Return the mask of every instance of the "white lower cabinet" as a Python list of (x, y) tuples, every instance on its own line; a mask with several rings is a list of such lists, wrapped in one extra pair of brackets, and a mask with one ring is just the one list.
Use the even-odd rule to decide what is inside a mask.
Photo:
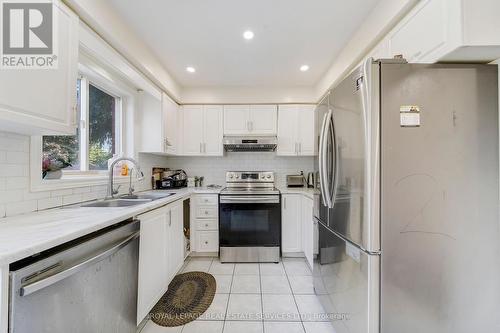
[(284, 254), (291, 253), (298, 253), (302, 252), (302, 241), (301, 230), (302, 226), (301, 219), (301, 205), (302, 195), (298, 194), (282, 194), (282, 251)]
[(313, 267), (314, 247), (314, 241), (315, 239), (314, 234), (313, 211), (313, 200), (309, 198), (303, 197), (301, 205), (302, 237), (302, 243), (304, 255), (308, 263), (311, 268)]
[(191, 225), (193, 245), (193, 251), (200, 253), (213, 253), (219, 251), (218, 211), (218, 194), (196, 194), (193, 198), (192, 202), (193, 204), (191, 208), (193, 213), (192, 225)]
[(197, 240), (196, 238), (197, 246), (197, 252), (218, 252), (219, 249), (218, 244), (218, 231), (198, 231), (197, 234)]
[(138, 216), (141, 228), (139, 251), (138, 297), (137, 320), (137, 325), (144, 319), (152, 308), (166, 291), (171, 280), (182, 266), (184, 259), (183, 211), (182, 199), (173, 203)]
[(315, 227), (313, 219), (313, 200), (301, 194), (282, 194), (282, 251), (284, 255), (298, 255), (303, 254), (311, 268), (313, 267), (313, 260), (315, 253), (315, 242), (317, 242), (315, 235)]

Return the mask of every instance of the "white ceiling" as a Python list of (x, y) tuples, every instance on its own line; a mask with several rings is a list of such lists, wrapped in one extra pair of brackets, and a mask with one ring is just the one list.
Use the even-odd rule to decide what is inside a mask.
[[(198, 0), (110, 0), (112, 5), (128, 25), (143, 39), (182, 87), (265, 86), (272, 87), (295, 86), (310, 86), (316, 84), (357, 29), (379, 0)], [(242, 35), (247, 28), (255, 32), (255, 38), (250, 41), (243, 40)], [(311, 67), (308, 72), (299, 72), (299, 66), (307, 64)], [(186, 73), (186, 66), (196, 67), (196, 73)]]

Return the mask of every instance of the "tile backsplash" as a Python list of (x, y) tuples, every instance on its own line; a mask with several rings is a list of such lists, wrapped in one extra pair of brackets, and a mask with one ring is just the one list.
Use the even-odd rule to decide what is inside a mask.
[[(31, 192), (29, 179), (30, 137), (23, 135), (4, 132), (0, 132), (0, 218), (42, 210), (106, 197), (107, 185), (89, 186), (82, 186), (58, 190)], [(306, 173), (313, 169), (313, 157), (279, 157), (272, 153), (227, 153), (222, 157), (169, 157), (146, 154), (139, 154), (139, 161), (145, 175), (145, 179), (135, 184), (136, 190), (144, 190), (151, 189), (151, 169), (155, 166), (186, 170), (188, 176), (205, 176), (204, 185), (213, 184), (225, 185), (225, 172), (235, 170), (257, 170), (274, 171), (276, 175), (276, 182), (278, 186), (285, 186), (287, 174), (296, 174), (302, 170)], [(128, 190), (128, 185), (121, 185), (120, 192), (124, 193)]]
[(168, 157), (165, 165), (172, 169), (184, 169), (189, 177), (198, 176), (204, 176), (204, 185), (213, 184), (225, 185), (225, 171), (275, 171), (277, 187), (286, 186), (286, 174), (297, 174), (302, 170), (306, 176), (308, 172), (313, 171), (313, 157), (284, 157), (278, 156), (274, 153), (267, 152), (263, 153), (259, 152), (236, 152), (232, 153), (227, 153), (222, 157)]
[[(30, 137), (28, 136), (4, 132), (0, 132), (0, 218), (7, 216), (11, 216), (21, 214), (102, 198), (106, 197), (107, 189), (106, 185), (76, 187), (66, 189), (36, 192), (30, 192), (29, 169), (29, 161)], [(148, 155), (140, 156), (144, 159), (139, 162), (144, 165), (145, 180), (141, 183), (135, 185), (137, 189), (145, 190), (150, 188), (151, 168), (146, 166), (155, 165), (162, 162), (156, 158)], [(127, 191), (128, 186), (122, 185), (120, 189), (123, 193)]]

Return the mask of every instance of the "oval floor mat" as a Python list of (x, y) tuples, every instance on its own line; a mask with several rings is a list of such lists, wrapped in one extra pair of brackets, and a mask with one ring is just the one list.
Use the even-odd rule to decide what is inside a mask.
[(161, 326), (169, 327), (180, 326), (195, 320), (206, 311), (212, 302), (216, 291), (216, 280), (212, 275), (202, 272), (189, 272), (175, 276), (169, 285), (167, 292), (166, 292), (150, 312), (150, 317), (153, 322)]

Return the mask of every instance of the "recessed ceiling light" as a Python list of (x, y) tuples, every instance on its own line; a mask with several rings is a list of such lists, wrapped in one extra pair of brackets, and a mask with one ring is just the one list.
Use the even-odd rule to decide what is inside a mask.
[(243, 33), (243, 37), (247, 40), (250, 40), (254, 38), (254, 33), (252, 31), (248, 30)]
[(186, 71), (190, 73), (195, 73), (196, 71), (197, 70), (193, 67), (191, 66), (187, 66), (189, 67), (186, 67)]
[(303, 65), (300, 67), (300, 71), (305, 72), (309, 70), (309, 66), (307, 65)]

